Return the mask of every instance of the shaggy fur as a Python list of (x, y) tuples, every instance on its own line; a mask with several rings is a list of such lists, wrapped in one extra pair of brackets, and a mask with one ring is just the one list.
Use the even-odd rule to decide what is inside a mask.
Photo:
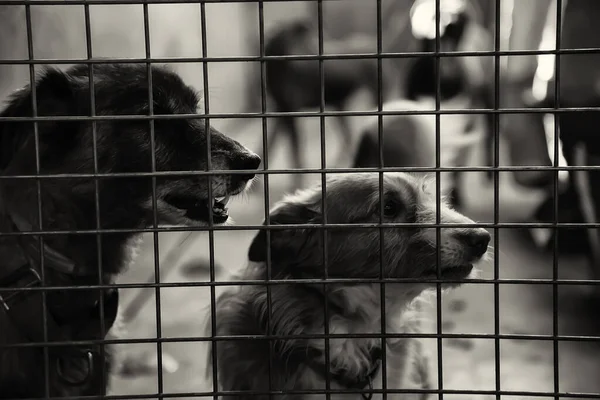
[[(112, 119), (95, 123), (97, 156), (95, 160), (92, 123), (85, 121), (44, 121), (37, 124), (21, 121), (0, 121), (0, 172), (6, 176), (36, 174), (36, 148), (39, 147), (39, 169), (41, 174), (93, 173), (96, 161), (99, 173), (124, 173), (162, 171), (178, 171), (203, 170), (207, 168), (207, 140), (210, 136), (211, 169), (223, 170), (246, 169), (248, 174), (227, 174), (211, 177), (213, 198), (238, 194), (244, 190), (260, 163), (260, 158), (235, 141), (213, 129), (205, 130), (205, 120), (199, 119), (164, 119), (155, 121), (153, 131), (156, 164), (152, 162), (151, 128), (148, 121)], [(151, 177), (102, 178), (98, 180), (99, 215), (96, 215), (95, 182), (90, 178), (41, 179), (39, 191), (34, 179), (3, 179), (0, 183), (0, 230), (4, 232), (16, 230), (10, 220), (17, 216), (36, 230), (70, 231), (96, 229), (98, 220), (100, 229), (141, 229), (158, 224), (201, 226), (209, 223), (208, 207), (213, 207), (213, 199), (209, 199), (209, 177), (172, 175), (156, 178), (157, 222), (153, 210), (153, 183)], [(102, 284), (112, 283), (129, 261), (129, 244), (140, 234), (130, 233), (114, 233), (98, 235), (66, 233), (45, 236), (45, 245), (72, 260), (87, 277), (82, 278), (59, 273), (48, 258), (45, 263), (45, 279), (48, 286), (73, 286), (98, 284), (100, 268)], [(14, 94), (0, 117), (31, 117), (34, 113), (32, 104), (35, 99), (38, 116), (91, 116), (89, 70), (88, 66), (76, 66), (64, 72), (48, 68), (36, 81), (34, 91), (28, 86)], [(149, 115), (149, 86), (146, 65), (96, 65), (93, 69), (95, 114), (100, 116), (123, 115)], [(0, 347), (0, 398), (23, 397), (45, 397), (44, 360), (42, 347), (12, 348)], [(199, 100), (196, 93), (175, 74), (161, 67), (151, 67), (153, 114), (196, 114)], [(89, 296), (90, 289), (76, 291), (48, 292), (46, 314), (61, 322), (69, 340), (88, 340), (99, 332), (78, 332), (76, 323), (86, 309), (81, 309), (79, 296)], [(15, 236), (1, 236), (0, 241), (0, 277), (27, 263), (39, 270), (38, 260)], [(106, 380), (94, 379), (93, 385), (69, 387), (63, 384), (57, 377), (56, 353), (52, 353), (48, 371), (50, 396), (100, 395), (105, 392)], [(27, 334), (16, 326), (0, 307), (0, 345), (28, 343)], [(71, 377), (81, 374), (81, 365), (70, 365), (64, 372)], [(218, 210), (214, 214), (213, 223), (222, 222), (228, 216)], [(108, 375), (109, 361), (107, 357), (104, 370), (96, 370), (96, 375)], [(41, 200), (41, 221), (38, 217), (38, 192)], [(32, 310), (31, 321), (42, 319)]]
[[(331, 283), (326, 291), (321, 284), (279, 284), (270, 286), (270, 308), (267, 287), (262, 285), (245, 285), (226, 290), (218, 299), (216, 312), (217, 336), (247, 336), (238, 340), (223, 340), (217, 343), (215, 358), (220, 389), (227, 391), (312, 390), (325, 388), (324, 377), (313, 369), (311, 362), (325, 363), (323, 355), (314, 356), (316, 350), (324, 351), (324, 339), (297, 337), (309, 334), (323, 334), (325, 323), (334, 334), (379, 334), (382, 326), (380, 283)], [(330, 228), (327, 232), (328, 277), (361, 279), (381, 277), (398, 279), (407, 278), (431, 279), (436, 277), (436, 229), (415, 225), (436, 223), (436, 200), (426, 180), (402, 173), (385, 173), (383, 187), (384, 223), (410, 223), (416, 226), (384, 229), (382, 253), (380, 253), (380, 228)], [(324, 223), (324, 210), (328, 224), (378, 223), (380, 214), (379, 174), (357, 174), (331, 177), (327, 180), (325, 206), (323, 211), (321, 187), (306, 190), (284, 199), (270, 213), (270, 225)], [(323, 236), (320, 229), (300, 227), (270, 230), (270, 272), (273, 279), (324, 279)], [(438, 246), (441, 258), (441, 279), (449, 281), (443, 287), (452, 287), (469, 276), (475, 263), (487, 252), (490, 236), (486, 229), (467, 227), (441, 229), (441, 242)], [(421, 389), (429, 387), (428, 364), (420, 340), (411, 338), (387, 338), (385, 344), (388, 389)], [(385, 333), (419, 333), (419, 322), (413, 309), (416, 299), (436, 284), (423, 282), (385, 283)], [(330, 372), (346, 371), (347, 376), (358, 376), (370, 367), (369, 350), (381, 343), (380, 338), (336, 338), (329, 340)], [(242, 280), (267, 280), (267, 231), (261, 230), (254, 239), (249, 250), (249, 265), (241, 275)], [(441, 203), (441, 223), (468, 224), (474, 222)], [(426, 397), (421, 394), (390, 394), (387, 398), (416, 399)], [(297, 336), (269, 341), (258, 336), (267, 335)], [(381, 369), (372, 382), (375, 389), (382, 387)], [(333, 398), (360, 399), (360, 394), (333, 395)], [(289, 399), (302, 399), (311, 397), (291, 394), (274, 397)], [(242, 399), (266, 399), (270, 397), (247, 394)], [(347, 389), (335, 381), (330, 383), (332, 389)], [(324, 305), (328, 304), (329, 320), (324, 319)]]

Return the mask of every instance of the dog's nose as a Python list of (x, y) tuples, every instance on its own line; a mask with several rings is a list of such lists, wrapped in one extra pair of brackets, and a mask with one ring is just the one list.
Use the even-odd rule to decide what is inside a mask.
[[(233, 163), (233, 168), (239, 170), (254, 170), (258, 168), (262, 161), (260, 157), (256, 153), (248, 152), (244, 154), (237, 157)], [(255, 174), (243, 174), (238, 176), (242, 179), (247, 180), (254, 178)]]
[(474, 258), (479, 258), (483, 256), (487, 251), (491, 236), (488, 231), (482, 228), (476, 228), (478, 229), (473, 229), (459, 235), (460, 239), (469, 247), (471, 253)]

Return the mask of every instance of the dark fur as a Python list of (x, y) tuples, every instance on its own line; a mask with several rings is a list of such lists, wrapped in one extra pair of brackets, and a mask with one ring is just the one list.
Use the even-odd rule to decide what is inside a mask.
[[(308, 390), (323, 389), (322, 382), (312, 376), (307, 361), (311, 356), (307, 348), (318, 346), (319, 339), (285, 338), (270, 341), (254, 337), (267, 334), (280, 336), (324, 333), (324, 304), (329, 303), (330, 332), (342, 327), (339, 333), (379, 334), (381, 327), (381, 296), (379, 284), (356, 283), (352, 284), (330, 284), (325, 292), (322, 285), (291, 284), (270, 286), (270, 308), (266, 286), (248, 285), (226, 290), (219, 298), (216, 311), (217, 335), (242, 336), (247, 338), (217, 342), (215, 361), (218, 366), (220, 389), (228, 391)], [(425, 278), (435, 276), (436, 260), (435, 230), (421, 227), (385, 229), (382, 255), (380, 245), (380, 229), (375, 228), (330, 228), (327, 232), (328, 277), (333, 278), (377, 278), (381, 276), (380, 256), (383, 256), (383, 275), (387, 278)], [(249, 249), (249, 267), (241, 273), (241, 280), (267, 280), (267, 245), (270, 244), (271, 279), (324, 279), (323, 237), (321, 229), (301, 228), (271, 229), (270, 240), (264, 230), (256, 235)], [(328, 178), (325, 205), (328, 224), (379, 223), (379, 174), (353, 174)], [(384, 222), (435, 223), (435, 198), (419, 179), (398, 172), (384, 175)], [(485, 253), (490, 236), (483, 228), (442, 228), (440, 249), (443, 278), (465, 279), (465, 271), (454, 267), (474, 263)], [(388, 340), (388, 388), (425, 388), (428, 380), (421, 372), (423, 360), (416, 340)], [(304, 224), (320, 224), (324, 222), (320, 186), (284, 199), (272, 210), (269, 217), (271, 225)], [(386, 283), (386, 323), (392, 332), (418, 332), (418, 322), (404, 314), (412, 301), (431, 284), (426, 283), (400, 284)], [(332, 339), (330, 348), (332, 371), (339, 368), (356, 373), (356, 366), (364, 365), (362, 351), (380, 343), (376, 338), (355, 339)], [(450, 209), (442, 203), (441, 223), (474, 223), (471, 220)], [(236, 395), (224, 398), (266, 399), (270, 396)], [(295, 399), (311, 398), (303, 395), (282, 395), (276, 398)], [(400, 315), (403, 320), (398, 326), (391, 322)], [(396, 211), (392, 216), (388, 211), (392, 205)]]
[[(94, 179), (76, 178), (41, 180), (42, 230), (82, 230), (95, 229), (98, 216), (101, 229), (137, 229), (153, 226), (152, 193), (152, 178), (137, 178), (98, 179), (99, 205), (100, 215), (96, 216)], [(260, 158), (235, 141), (213, 129), (205, 131), (205, 120), (200, 118), (187, 120), (157, 120), (154, 124), (156, 171), (203, 170), (207, 167), (207, 137), (210, 137), (212, 169), (222, 170), (243, 169), (253, 170), (259, 166)], [(40, 174), (94, 173), (92, 123), (83, 121), (54, 121), (38, 123)], [(105, 173), (152, 172), (151, 136), (148, 121), (109, 120), (96, 122), (98, 172)], [(145, 65), (95, 65), (93, 73), (96, 115), (147, 115), (149, 111), (147, 70)], [(97, 235), (71, 234), (45, 236), (47, 245), (66, 256), (90, 274), (97, 270), (101, 255), (102, 283), (111, 283), (128, 263), (128, 243), (138, 234), (130, 233), (101, 234), (101, 250), (97, 245)], [(88, 66), (76, 66), (65, 72), (49, 69), (40, 76), (35, 85), (38, 116), (91, 116)], [(42, 348), (0, 349), (0, 398), (15, 397), (45, 397)], [(34, 124), (29, 122), (1, 121), (0, 126), (0, 170), (3, 175), (36, 175)], [(170, 196), (188, 196), (200, 202), (208, 201), (208, 178), (196, 176), (174, 176), (156, 178), (158, 223), (185, 225), (205, 225), (209, 222), (203, 218), (188, 218), (185, 213), (168, 202)], [(152, 67), (153, 114), (196, 114), (199, 100), (196, 93), (175, 74), (161, 67)], [(0, 226), (2, 231), (13, 230), (8, 218), (8, 214), (19, 215), (38, 230), (37, 186), (35, 180), (11, 179), (0, 181)], [(0, 240), (0, 273), (16, 268), (26, 262), (20, 243), (13, 237), (2, 236)], [(250, 170), (247, 175), (224, 175), (211, 178), (214, 197), (240, 193), (253, 176)], [(26, 87), (13, 95), (0, 117), (29, 117), (33, 115), (31, 88)], [(50, 396), (103, 394), (105, 382), (97, 382), (89, 388), (68, 388), (58, 382), (55, 364), (50, 360)], [(26, 335), (10, 323), (4, 311), (0, 309), (0, 345), (27, 342)], [(59, 305), (69, 310), (77, 308), (77, 292), (48, 294), (49, 314), (53, 313)], [(82, 283), (46, 267), (46, 282), (50, 285), (77, 285)], [(76, 366), (70, 373), (78, 374)], [(31, 314), (31, 319), (42, 318)]]
[[(406, 73), (406, 98), (410, 100), (416, 100), (421, 96), (435, 97), (438, 90), (438, 80), (441, 101), (452, 98), (469, 89), (468, 78), (459, 58), (455, 57), (444, 57), (439, 59), (439, 67), (435, 67), (438, 62), (434, 56), (425, 56), (417, 58)], [(466, 26), (469, 20), (466, 14), (462, 13), (456, 17), (456, 21), (446, 27), (440, 39), (439, 52), (445, 52), (457, 51), (463, 36)], [(436, 52), (436, 40), (421, 39), (417, 51), (424, 52)]]

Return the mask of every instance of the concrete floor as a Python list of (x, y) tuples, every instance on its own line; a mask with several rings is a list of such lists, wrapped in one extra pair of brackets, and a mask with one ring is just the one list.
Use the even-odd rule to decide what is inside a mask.
[[(555, 351), (552, 340), (443, 339), (442, 355), (443, 389), (468, 390), (495, 390), (525, 392), (554, 392), (554, 363), (558, 364), (558, 390), (563, 393), (596, 393), (600, 399), (600, 323), (594, 307), (585, 296), (584, 288), (571, 285), (558, 288), (557, 322), (559, 334), (595, 336), (597, 341), (559, 341)], [(552, 335), (554, 325), (552, 287), (548, 285), (500, 284), (498, 288), (490, 284), (465, 284), (461, 288), (443, 295), (442, 332), (474, 334), (511, 334)], [(206, 346), (201, 342), (166, 343), (162, 350), (179, 361), (178, 369), (158, 378), (155, 370), (136, 376), (114, 375), (112, 395), (203, 392), (212, 390), (212, 377), (207, 380)], [(206, 336), (204, 328), (211, 296), (209, 287), (160, 289), (160, 335), (171, 338)], [(505, 229), (498, 233), (498, 245), (494, 250), (500, 278), (552, 278), (552, 255), (542, 254), (517, 230)], [(228, 272), (244, 266), (247, 248), (254, 232), (244, 231), (214, 233), (215, 262), (219, 265), (217, 279), (224, 279)], [(500, 176), (500, 219), (504, 222), (525, 221), (541, 198), (541, 194), (517, 189), (508, 176)], [(208, 234), (196, 234), (190, 248), (177, 263), (177, 267), (166, 280), (170, 282), (194, 281), (205, 282), (211, 280), (204, 265), (209, 253)], [(482, 179), (482, 174), (470, 173), (462, 179), (469, 192), (464, 212), (479, 221), (493, 221), (493, 188)], [(263, 190), (256, 190), (244, 199), (233, 201), (230, 210), (238, 225), (261, 223), (264, 216)], [(153, 297), (128, 328), (126, 338), (153, 338), (157, 336), (155, 301)], [(145, 243), (146, 249), (136, 264), (121, 281), (126, 282), (145, 281), (154, 264), (151, 235)], [(560, 277), (567, 279), (586, 278), (587, 270), (581, 259), (559, 259)], [(156, 344), (120, 345), (117, 350), (134, 358), (156, 353)], [(270, 203), (278, 200), (287, 187), (288, 177), (276, 176), (270, 179)], [(303, 130), (308, 143), (318, 143), (318, 118), (306, 122)], [(239, 140), (251, 147), (259, 143), (259, 130), (252, 128), (238, 135)], [(182, 238), (181, 234), (160, 234), (161, 255)], [(280, 148), (269, 164), (275, 168), (284, 167), (286, 154)], [(310, 167), (319, 167), (319, 148), (304, 154)], [(333, 131), (327, 135), (329, 156), (339, 147), (338, 137)], [(444, 395), (446, 399), (477, 399), (498, 398), (493, 395)], [(494, 278), (494, 262), (482, 266), (481, 277)], [(437, 332), (435, 302), (429, 313), (432, 332)], [(434, 338), (428, 343), (434, 363), (437, 357), (437, 342)], [(501, 396), (506, 399), (542, 399), (547, 398), (522, 395)], [(124, 307), (135, 292), (124, 290)], [(480, 164), (480, 154), (475, 151), (472, 164)], [(434, 364), (432, 373), (436, 374), (438, 363)], [(494, 297), (499, 299), (496, 313)]]

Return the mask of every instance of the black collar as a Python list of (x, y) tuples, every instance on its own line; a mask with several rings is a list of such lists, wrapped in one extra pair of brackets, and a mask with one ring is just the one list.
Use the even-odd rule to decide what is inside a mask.
[[(371, 349), (369, 353), (369, 367), (363, 371), (358, 375), (351, 375), (345, 370), (341, 370), (333, 371), (324, 364), (320, 362), (315, 361), (315, 358), (310, 357), (308, 365), (311, 369), (320, 375), (326, 381), (328, 369), (330, 378), (342, 386), (348, 389), (363, 390), (368, 387), (368, 391), (361, 392), (361, 396), (366, 400), (370, 400), (373, 395), (373, 380), (379, 371), (381, 366), (383, 351), (381, 347), (378, 346)], [(323, 354), (320, 350), (313, 349), (314, 354)]]
[[(21, 235), (19, 240), (28, 258), (33, 259), (37, 262), (42, 255), (42, 253), (48, 267), (53, 269), (60, 273), (77, 277), (96, 276), (91, 270), (87, 271), (78, 267), (74, 261), (44, 243), (42, 251), (39, 240), (34, 235)], [(34, 230), (32, 224), (17, 214), (9, 212), (8, 215), (15, 231), (20, 232), (30, 232)]]
[[(79, 285), (92, 283), (91, 278), (97, 277), (93, 269), (81, 268), (72, 260), (45, 244), (40, 250), (39, 241), (34, 235), (21, 235), (17, 239), (25, 261), (20, 267), (8, 269), (0, 264), (0, 288), (9, 290), (0, 291), (0, 325), (11, 324), (29, 341), (37, 343), (56, 341), (103, 340), (115, 321), (118, 308), (118, 292), (115, 288), (100, 291), (91, 289), (67, 291), (61, 292), (60, 301), (56, 304), (57, 291), (49, 292), (45, 302), (41, 290), (21, 290), (25, 288), (42, 287), (43, 283), (37, 266), (43, 251), (44, 266), (61, 275), (75, 287)], [(102, 345), (93, 344), (84, 346), (49, 347), (48, 351), (57, 374), (64, 385), (80, 388), (86, 387), (103, 374), (104, 360)], [(10, 218), (12, 229), (17, 232), (31, 230), (31, 224), (15, 214), (0, 209)], [(33, 316), (47, 315), (45, 328), (42, 318), (33, 318)]]

